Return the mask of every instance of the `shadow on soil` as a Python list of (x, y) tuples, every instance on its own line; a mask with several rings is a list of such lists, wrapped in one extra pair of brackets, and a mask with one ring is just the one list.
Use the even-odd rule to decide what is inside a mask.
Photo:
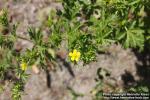
[[(62, 62), (64, 67), (68, 70), (69, 74), (73, 77), (75, 77), (75, 75), (70, 64), (71, 63), (66, 62), (65, 59), (61, 58), (62, 57), (57, 56), (58, 60), (59, 58), (61, 62)], [(61, 68), (62, 70), (62, 66), (60, 64)]]
[[(65, 59), (60, 58), (62, 57), (57, 56), (57, 57), (63, 64), (63, 66), (59, 64), (59, 68), (60, 67), (62, 71), (63, 68), (62, 67), (64, 66), (72, 77), (73, 77), (74, 79), (75, 75), (72, 69), (70, 64), (69, 63), (65, 61)], [(51, 88), (51, 81), (52, 83), (51, 79), (51, 75), (49, 71), (47, 70), (46, 69), (46, 74), (47, 84), (48, 88)]]
[[(135, 86), (136, 83), (136, 87), (140, 86), (144, 86), (148, 87), (150, 93), (150, 48), (148, 48), (148, 44), (145, 44), (145, 47), (143, 52), (138, 52), (137, 50), (133, 50), (133, 51), (135, 54), (138, 60), (139, 61), (135, 64), (136, 66), (137, 76), (141, 77), (140, 78), (140, 79), (139, 81), (135, 81), (135, 80), (131, 73), (130, 73), (126, 71), (125, 74), (122, 75), (122, 79), (124, 82), (125, 87), (128, 87)], [(137, 63), (140, 62), (142, 63)]]
[[(134, 79), (132, 75), (130, 74), (132, 73), (124, 73), (126, 74), (122, 75), (122, 79), (124, 82), (124, 84), (128, 86), (128, 83), (133, 82), (137, 83), (135, 84), (138, 86), (147, 86), (149, 90), (150, 93), (150, 41), (146, 41), (144, 45), (144, 51), (142, 52), (138, 52), (138, 50), (133, 50), (133, 51), (139, 62), (142, 62), (140, 63), (136, 63), (136, 66), (137, 74), (140, 78), (140, 80), (135, 82), (135, 80)], [(149, 16), (150, 18), (150, 8), (146, 7), (145, 8), (145, 12), (147, 13), (147, 17), (144, 18), (144, 28), (146, 31), (144, 35), (146, 39), (150, 34), (149, 34), (147, 29), (150, 29), (150, 24), (149, 26), (150, 21)]]

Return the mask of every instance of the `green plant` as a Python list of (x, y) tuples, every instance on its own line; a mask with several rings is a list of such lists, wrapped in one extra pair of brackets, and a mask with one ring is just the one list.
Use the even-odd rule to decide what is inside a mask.
[(0, 95), (4, 90), (4, 89), (3, 85), (0, 84)]
[(23, 91), (23, 86), (24, 84), (20, 82), (16, 82), (13, 87), (12, 90), (12, 99), (15, 100), (21, 100), (21, 91)]
[(115, 0), (108, 1), (108, 0), (101, 1), (103, 0), (87, 0), (89, 1), (85, 2), (82, 0), (74, 0), (70, 1), (64, 0), (63, 3), (64, 10), (61, 11), (60, 16), (62, 16), (62, 22), (64, 22), (63, 28), (67, 34), (66, 35), (68, 42), (68, 48), (71, 49), (70, 51), (74, 49), (79, 49), (81, 53), (81, 60), (82, 60), (86, 63), (95, 60), (96, 56), (96, 52), (100, 50), (104, 50), (103, 47), (110, 45), (113, 43), (121, 44), (124, 48), (136, 48), (140, 51), (142, 51), (144, 47), (146, 41), (150, 40), (148, 39), (149, 35), (145, 33), (147, 32), (147, 27), (145, 31), (146, 24), (145, 26), (145, 22), (146, 14), (145, 8), (147, 8), (149, 4), (147, 0), (139, 1), (141, 0), (133, 1), (125, 1), (121, 2), (120, 0), (113, 1)]
[[(10, 26), (3, 22), (9, 22), (7, 17), (8, 17), (5, 11), (4, 11), (0, 17), (1, 20), (0, 21), (1, 25), (5, 26), (5, 27), (10, 29), (6, 35), (3, 30), (0, 34), (0, 77), (1, 81), (10, 80), (14, 83), (14, 86), (12, 88), (12, 99), (15, 100), (19, 100), (21, 99), (21, 95), (25, 84), (28, 77), (28, 75), (26, 72), (27, 69), (29, 69), (29, 67), (36, 63), (37, 64), (41, 65), (44, 70), (48, 70), (48, 64), (50, 61), (53, 62), (55, 61), (55, 51), (54, 53), (52, 48), (51, 50), (51, 45), (43, 40), (43, 34), (41, 30), (39, 29), (33, 28), (29, 28), (28, 31), (30, 38), (31, 39), (24, 38), (20, 36), (17, 35), (16, 32), (17, 25), (14, 25)], [(18, 50), (14, 48), (14, 45), (16, 41), (18, 38), (24, 39), (28, 41), (33, 43), (34, 45), (32, 49), (32, 50), (27, 49), (24, 53), (20, 51), (22, 50), (20, 49)], [(7, 74), (11, 72), (12, 74), (11, 76), (7, 77), (8, 76)]]
[(149, 91), (148, 87), (143, 85), (139, 85), (139, 86), (132, 87), (127, 90), (128, 92), (141, 93), (149, 93)]
[(71, 94), (72, 96), (72, 100), (77, 100), (78, 97), (83, 97), (85, 95), (81, 93), (79, 93), (77, 92), (70, 87), (67, 87), (67, 88)]
[(3, 32), (4, 34), (8, 34), (7, 33), (9, 29), (9, 23), (7, 15), (7, 11), (8, 10), (4, 9), (2, 11), (1, 9), (0, 16), (0, 32)]
[(70, 38), (69, 40), (71, 40), (68, 42), (72, 42), (71, 45), (70, 49), (73, 50), (75, 48), (79, 50), (81, 54), (81, 60), (85, 61), (84, 62), (84, 63), (88, 63), (92, 61), (96, 60), (96, 47), (92, 40), (92, 35), (90, 34), (83, 34), (83, 36), (81, 32), (80, 35), (77, 37), (75, 38), (78, 38), (73, 40), (73, 42)]
[(104, 83), (101, 82), (97, 83), (97, 84), (93, 89), (91, 92), (91, 93), (93, 96), (93, 100), (98, 100), (103, 99), (103, 91), (102, 86), (103, 88), (103, 84)]
[[(146, 45), (149, 49), (150, 41), (150, 22), (149, 18), (150, 4), (149, 0), (89, 0), (62, 0), (63, 10), (52, 11), (48, 18), (45, 24), (39, 28), (29, 27), (27, 31), (29, 35), (29, 39), (17, 35), (16, 30), (18, 25), (12, 25), (10, 24), (7, 10), (2, 10), (0, 13), (0, 79), (3, 80), (7, 79), (7, 74), (10, 70), (13, 74), (14, 78), (9, 79), (14, 81), (14, 85), (12, 91), (12, 96), (14, 100), (21, 98), (21, 92), (23, 91), (23, 87), (26, 81), (28, 76), (26, 73), (26, 69), (28, 69), (33, 65), (39, 65), (39, 67), (47, 71), (52, 67), (49, 63), (56, 65), (57, 60), (56, 59), (56, 52), (60, 47), (64, 43), (67, 50), (70, 52), (76, 49), (80, 54), (80, 59), (86, 64), (96, 60), (96, 55), (99, 50), (105, 52), (103, 48), (112, 44), (113, 43), (119, 44), (126, 48), (135, 48), (140, 51), (142, 51)], [(33, 48), (27, 49), (23, 52), (14, 49), (14, 44), (18, 38), (20, 38), (30, 42), (33, 44)], [(44, 27), (48, 27), (50, 31), (45, 34), (43, 31)], [(97, 95), (99, 96), (101, 93), (100, 91)], [(24, 65), (23, 68), (20, 66)]]

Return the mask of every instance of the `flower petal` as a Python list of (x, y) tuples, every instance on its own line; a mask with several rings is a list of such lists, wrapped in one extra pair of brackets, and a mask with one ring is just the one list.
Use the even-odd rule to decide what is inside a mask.
[(76, 55), (77, 51), (76, 48), (75, 50), (74, 48), (73, 53), (75, 53)]
[(79, 60), (79, 58), (77, 56), (75, 60), (77, 63)]
[(81, 53), (79, 52), (77, 52), (77, 57), (80, 57)]
[(25, 63), (21, 63), (20, 65), (22, 70), (25, 71), (27, 68), (27, 64)]
[(71, 57), (71, 61), (74, 61), (75, 59), (75, 57)]
[(72, 56), (74, 54), (71, 52), (70, 51), (69, 56)]

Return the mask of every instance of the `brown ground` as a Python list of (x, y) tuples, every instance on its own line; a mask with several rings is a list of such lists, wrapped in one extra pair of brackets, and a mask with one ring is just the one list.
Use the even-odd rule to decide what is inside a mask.
[[(110, 77), (106, 80), (105, 81), (109, 83), (111, 83), (115, 86), (124, 87), (132, 84), (136, 84), (136, 80), (137, 82), (143, 78), (138, 76), (142, 74), (140, 73), (139, 75), (138, 69), (142, 68), (142, 61), (139, 61), (139, 58), (130, 50), (124, 50), (121, 46), (113, 45), (112, 46), (107, 48), (107, 53), (105, 54), (98, 54), (96, 63), (95, 61), (85, 66), (82, 65), (82, 61), (81, 63), (80, 61), (78, 67), (77, 65), (75, 66), (69, 63), (64, 65), (62, 61), (58, 61), (62, 67), (62, 69), (58, 67), (56, 72), (50, 72), (52, 81), (51, 84), (51, 88), (48, 88), (47, 83), (46, 72), (42, 71), (38, 74), (34, 74), (31, 70), (28, 71), (31, 75), (28, 80), (28, 81), (25, 86), (25, 91), (23, 95), (22, 93), (22, 99), (25, 100), (71, 100), (72, 97), (70, 91), (66, 88), (70, 87), (76, 91), (77, 92), (84, 94), (84, 96), (83, 97), (79, 97), (78, 100), (92, 100), (92, 95), (90, 92), (94, 87), (96, 84), (95, 78), (98, 77), (96, 73), (98, 68), (103, 68), (107, 70), (111, 73)], [(12, 22), (18, 22), (20, 23), (18, 28), (17, 33), (21, 35), (26, 35), (27, 26), (32, 25), (36, 27), (41, 26), (44, 19), (48, 14), (50, 10), (55, 8), (60, 9), (62, 9), (62, 6), (58, 3), (54, 2), (51, 0), (0, 0), (0, 9), (4, 8), (4, 7), (8, 8), (10, 16), (12, 16)], [(10, 89), (11, 85), (7, 81), (6, 83), (4, 92), (0, 94), (0, 100), (11, 100), (11, 96)], [(27, 47), (31, 48), (33, 44), (31, 44), (26, 41), (19, 40), (24, 47)], [(69, 73), (72, 69), (73, 73)], [(147, 80), (149, 75), (150, 74), (147, 74)]]

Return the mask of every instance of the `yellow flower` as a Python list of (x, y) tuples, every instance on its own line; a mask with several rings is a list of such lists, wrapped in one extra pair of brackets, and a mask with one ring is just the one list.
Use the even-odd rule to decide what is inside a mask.
[(75, 48), (72, 53), (71, 51), (69, 54), (70, 58), (71, 56), (71, 61), (79, 61), (80, 55), (81, 55), (80, 52), (78, 52)]
[(20, 65), (21, 68), (24, 72), (27, 68), (27, 64), (24, 62), (23, 61)]

